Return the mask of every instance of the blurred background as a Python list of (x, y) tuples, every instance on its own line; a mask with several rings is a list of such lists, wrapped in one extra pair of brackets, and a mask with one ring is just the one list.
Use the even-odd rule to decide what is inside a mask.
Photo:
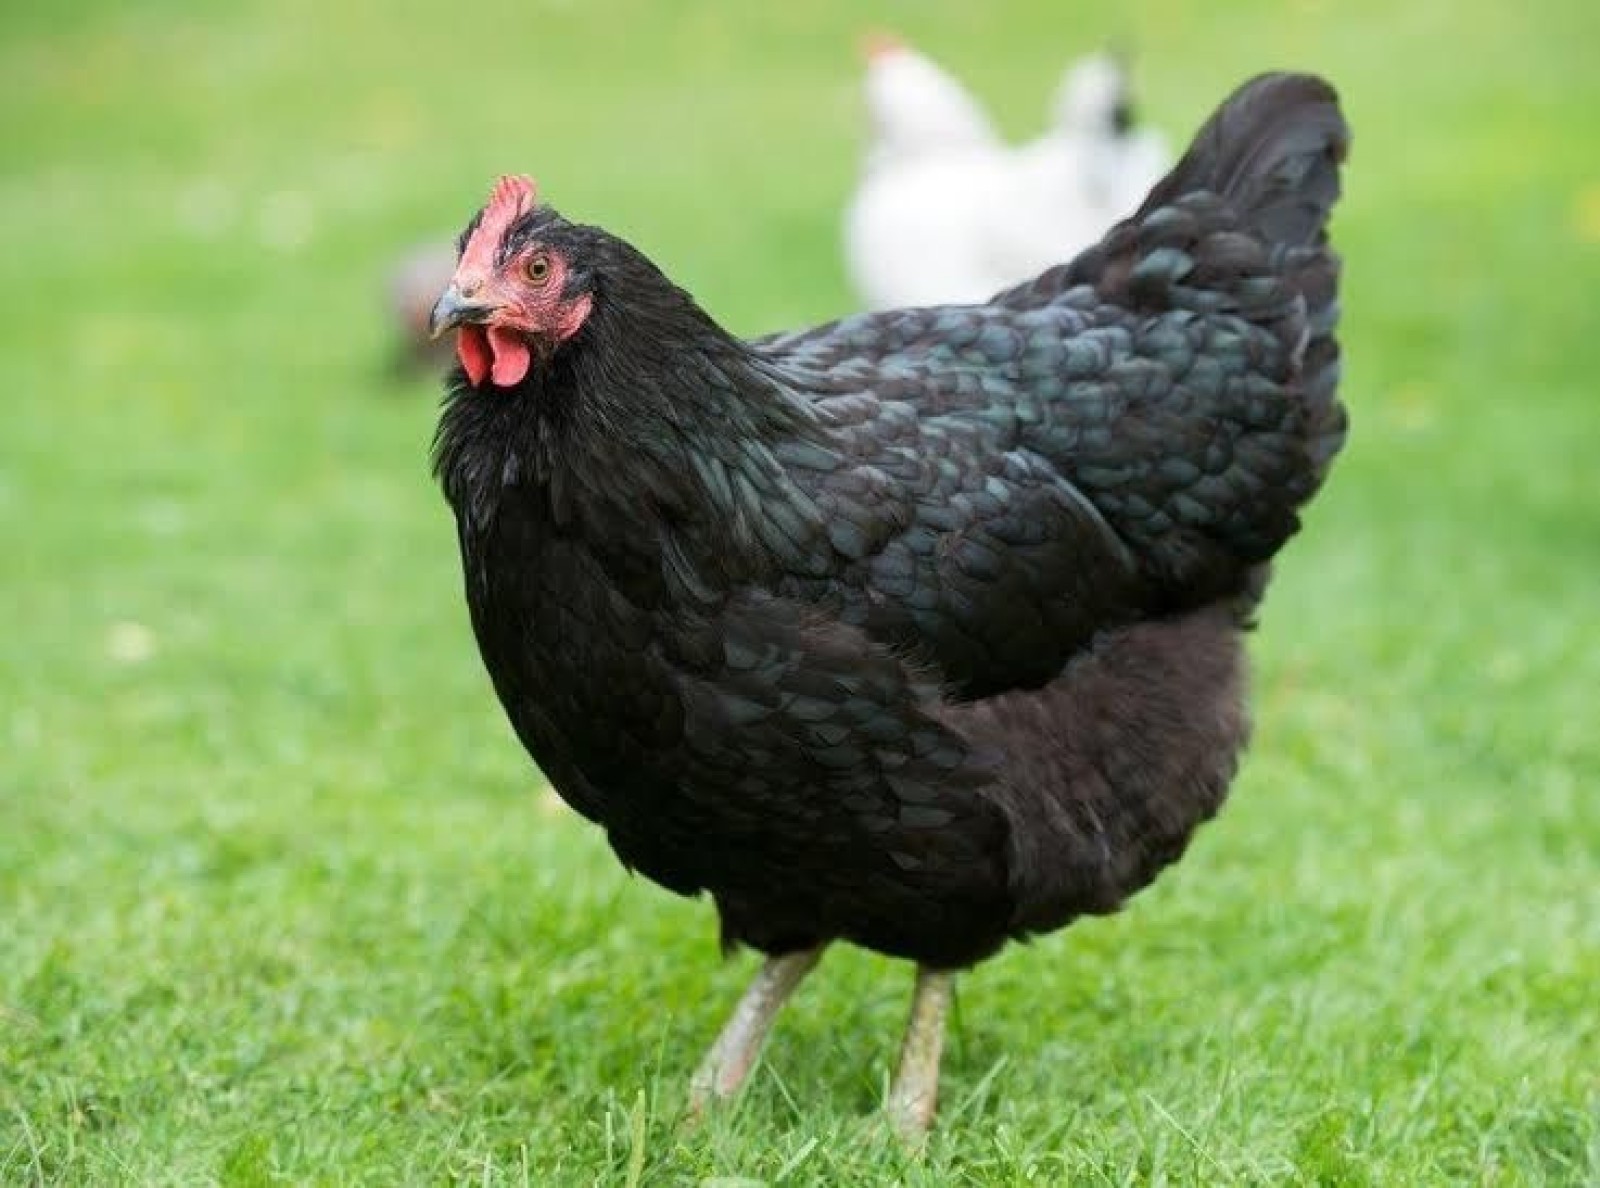
[[(1479, 0), (844, 4), (217, 2), (79, 0), (0, 14), (0, 264), (8, 314), (0, 325), (0, 591), (9, 628), (0, 634), (0, 1181), (520, 1178), (523, 1182), (764, 1182), (1144, 1181), (1592, 1182), (1600, 1173), (1600, 731), (1600, 413), (1600, 14), (1584, 0), (1508, 6)], [(1014, 141), (1042, 132), (1049, 93), (1067, 62), (1116, 38), (1131, 46), (1138, 110), (1177, 147), (1242, 78), (1272, 66), (1316, 69), (1340, 87), (1356, 139), (1333, 235), (1344, 256), (1349, 448), (1282, 564), (1255, 643), (1258, 738), (1229, 808), (1184, 864), (1126, 912), (1006, 955), (970, 978), (947, 1077), (947, 1124), (914, 1168), (862, 1129), (910, 983), (901, 966), (843, 953), (779, 1024), (773, 1069), (737, 1118), (683, 1137), (674, 1094), (746, 971), (717, 961), (710, 910), (625, 878), (598, 836), (544, 793), (495, 706), (466, 626), (452, 523), (427, 470), (438, 383), (395, 374), (384, 278), (410, 245), (455, 235), (501, 172), (531, 172), (553, 205), (632, 240), (734, 332), (770, 331), (854, 310), (840, 234), (864, 150), (859, 37), (888, 27), (960, 75)]]

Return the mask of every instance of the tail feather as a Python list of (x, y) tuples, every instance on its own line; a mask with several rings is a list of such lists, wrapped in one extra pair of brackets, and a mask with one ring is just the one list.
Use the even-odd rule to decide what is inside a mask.
[[(1220, 196), (1236, 215), (1240, 230), (1268, 247), (1268, 273), (1277, 275), (1282, 293), (1296, 294), (1302, 304), (1297, 332), (1304, 335), (1301, 393), (1313, 415), (1306, 434), (1318, 482), (1343, 444), (1347, 430), (1346, 412), (1335, 396), (1340, 369), (1337, 340), (1339, 260), (1327, 247), (1327, 221), (1341, 193), (1341, 167), (1349, 151), (1350, 133), (1333, 87), (1321, 78), (1304, 74), (1268, 73), (1243, 84), (1206, 122), (1179, 163), (1152, 191), (1130, 222), (1136, 225), (1160, 208), (1181, 202), (1185, 194), (1209, 191)], [(1195, 283), (1204, 283), (1216, 267), (1203, 242), (1197, 246)]]
[(1306, 246), (1325, 243), (1325, 223), (1340, 194), (1339, 167), (1348, 152), (1349, 130), (1339, 110), (1337, 94), (1325, 80), (1306, 74), (1270, 73), (1247, 82), (1225, 101), (1195, 136), (1189, 149), (1164, 179), (1156, 185), (1130, 221), (1135, 223), (1193, 191), (1208, 191), (1226, 199), (1240, 217), (1244, 229), (1273, 245)]
[[(1320, 77), (1274, 72), (1248, 81), (1224, 102), (1196, 134), (1188, 150), (1131, 216), (1111, 228), (1101, 242), (1076, 258), (994, 298), (996, 303), (1020, 309), (1046, 304), (1067, 290), (1088, 283), (1107, 298), (1139, 306), (1141, 298), (1165, 308), (1168, 287), (1148, 283), (1164, 276), (1186, 295), (1211, 290), (1217, 301), (1198, 303), (1238, 308), (1270, 295), (1268, 286), (1258, 283), (1229, 291), (1230, 282), (1277, 277), (1305, 301), (1304, 316), (1314, 333), (1330, 334), (1337, 317), (1338, 258), (1327, 249), (1326, 222), (1340, 194), (1340, 167), (1348, 151), (1349, 134), (1333, 88)], [(1181, 276), (1164, 266), (1177, 257), (1163, 248), (1181, 252)]]
[[(1250, 423), (1256, 412), (1233, 409), (1228, 389), (1211, 390), (1199, 382), (1169, 408), (1174, 449), (1198, 449), (1215, 418), (1240, 418), (1229, 439), (1239, 468), (1204, 497), (1194, 490), (1165, 509), (1147, 543), (1153, 568), (1179, 589), (1211, 564), (1228, 573), (1230, 561), (1265, 562), (1298, 527), (1298, 509), (1319, 488), (1346, 435), (1346, 414), (1336, 395), (1341, 358), (1336, 337), (1340, 261), (1327, 244), (1327, 222), (1340, 193), (1340, 167), (1348, 151), (1349, 133), (1332, 87), (1314, 76), (1278, 73), (1260, 76), (1239, 88), (1200, 129), (1184, 156), (1137, 210), (1082, 256), (996, 298), (996, 304), (1024, 310), (1058, 302), (1101, 308), (1112, 318), (1156, 321), (1170, 313), (1229, 316), (1246, 321), (1263, 348), (1274, 339), (1276, 349), (1251, 353), (1252, 367), (1289, 402), (1259, 425)], [(1207, 421), (1191, 426), (1185, 418), (1207, 408)], [(1142, 530), (1133, 523), (1121, 526), (1126, 537)], [(1115, 493), (1100, 493), (1109, 508)]]

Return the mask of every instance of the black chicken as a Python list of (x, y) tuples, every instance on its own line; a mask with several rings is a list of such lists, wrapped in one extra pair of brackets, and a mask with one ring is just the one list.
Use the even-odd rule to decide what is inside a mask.
[(952, 972), (1085, 913), (1110, 913), (1182, 853), (1193, 830), (1221, 806), (1248, 734), (1242, 640), (1274, 558), (1346, 436), (1337, 388), (1337, 260), (1325, 242), (1348, 136), (1332, 88), (1315, 77), (1278, 74), (1252, 80), (1225, 103), (1139, 210), (1083, 255), (981, 305), (888, 311), (749, 342), (732, 338), (627, 242), (538, 205), (531, 180), (506, 177), (463, 235), (455, 279), (432, 313), (435, 330), (458, 327), (458, 356), (435, 445), (435, 470), (456, 516), (472, 623), (493, 684), (520, 739), (562, 796), (605, 830), (622, 862), (679, 894), (712, 893), (726, 945), (750, 944), (769, 958), (692, 1082), (696, 1105), (740, 1086), (780, 1004), (835, 938), (919, 963), (912, 1015), (888, 1107), (900, 1128), (917, 1134), (931, 1122)]

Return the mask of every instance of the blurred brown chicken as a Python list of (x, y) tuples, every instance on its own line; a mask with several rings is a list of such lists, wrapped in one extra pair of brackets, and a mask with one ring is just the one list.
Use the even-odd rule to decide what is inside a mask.
[(436, 341), (430, 337), (429, 318), (434, 304), (449, 284), (456, 265), (456, 252), (447, 238), (413, 246), (396, 261), (389, 271), (385, 289), (386, 310), (396, 337), (392, 366), (397, 375), (441, 375), (453, 359), (452, 345), (448, 340)]

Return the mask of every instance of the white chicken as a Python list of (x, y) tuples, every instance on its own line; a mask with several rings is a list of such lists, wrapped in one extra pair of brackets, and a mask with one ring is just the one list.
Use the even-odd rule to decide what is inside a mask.
[(1130, 214), (1173, 163), (1166, 139), (1156, 130), (1135, 128), (1129, 74), (1121, 62), (1110, 53), (1095, 53), (1079, 59), (1065, 71), (1051, 103), (1052, 126), (1043, 136), (1015, 150), (1011, 164), (1010, 205), (996, 227), (1001, 244), (996, 250), (1010, 281), (1021, 281), (1054, 263), (1069, 260), (1099, 239), (1113, 222)]
[(1080, 162), (1078, 177), (1086, 195), (1119, 217), (1131, 212), (1172, 165), (1175, 159), (1166, 137), (1152, 127), (1137, 127), (1130, 75), (1126, 65), (1117, 56), (1104, 52), (1086, 56), (1067, 69), (1052, 101), (1053, 129), (1029, 148), (1034, 152), (1052, 145)]
[(870, 140), (862, 177), (845, 213), (844, 242), (847, 266), (858, 295), (868, 308), (979, 301), (1074, 255), (1099, 238), (1111, 223), (1131, 212), (1172, 161), (1161, 135), (1133, 128), (1127, 72), (1111, 54), (1092, 54), (1068, 68), (1053, 99), (1051, 128), (1037, 140), (1016, 148), (1001, 141), (983, 109), (958, 81), (925, 56), (900, 43), (880, 38), (869, 52), (865, 83)]
[(844, 225), (845, 253), (852, 283), (869, 308), (983, 300), (999, 286), (992, 283), (999, 273), (986, 256), (987, 246), (975, 232), (982, 224), (990, 184), (1001, 175), (1008, 151), (982, 107), (961, 83), (924, 55), (892, 37), (878, 35), (867, 39), (864, 96), (868, 127), (868, 143), (861, 180), (847, 208)]
[(952, 75), (890, 33), (875, 32), (863, 37), (862, 48), (868, 66), (864, 84), (868, 117), (873, 139), (869, 151), (869, 166), (896, 159), (913, 159), (924, 154), (999, 145), (1002, 140), (978, 99)]

